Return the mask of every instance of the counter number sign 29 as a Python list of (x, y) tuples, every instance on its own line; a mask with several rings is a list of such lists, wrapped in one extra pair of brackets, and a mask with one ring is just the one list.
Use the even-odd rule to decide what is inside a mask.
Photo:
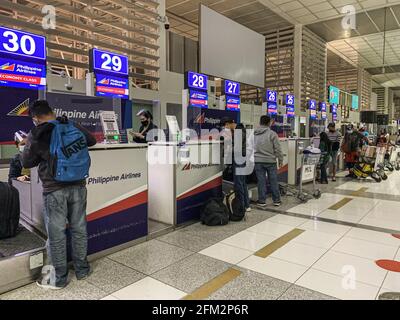
[(93, 49), (92, 58), (93, 70), (119, 74), (128, 75), (128, 58), (127, 56), (114, 53), (100, 50), (96, 49)]
[(187, 74), (187, 86), (190, 88), (203, 90), (207, 90), (208, 88), (208, 77), (205, 75), (189, 71)]
[(30, 58), (34, 58), (44, 60), (46, 59), (46, 39), (45, 37), (24, 32), (17, 30), (10, 29), (0, 26), (0, 53), (2, 53), (16, 57), (17, 56), (22, 56)]

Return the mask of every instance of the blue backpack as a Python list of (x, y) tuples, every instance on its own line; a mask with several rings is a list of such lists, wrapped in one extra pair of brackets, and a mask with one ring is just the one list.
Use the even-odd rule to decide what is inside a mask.
[(50, 146), (50, 154), (54, 179), (60, 182), (74, 182), (86, 179), (89, 175), (89, 170), (91, 162), (88, 149), (86, 138), (82, 132), (70, 121), (60, 121), (57, 120), (49, 122), (55, 125), (55, 126), (52, 132)]

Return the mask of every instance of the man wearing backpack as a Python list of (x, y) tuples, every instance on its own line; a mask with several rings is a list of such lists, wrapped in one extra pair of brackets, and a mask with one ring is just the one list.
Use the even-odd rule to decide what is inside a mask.
[(87, 258), (86, 205), (87, 200), (86, 179), (90, 165), (88, 147), (96, 144), (96, 140), (87, 130), (64, 117), (57, 118), (46, 100), (37, 100), (30, 108), (29, 112), (35, 126), (28, 135), (26, 144), (21, 157), (23, 166), (28, 169), (38, 166), (38, 173), (43, 185), (44, 219), (48, 237), (47, 247), (48, 255), (55, 272), (55, 281), (51, 279), (43, 279), (37, 283), (40, 287), (52, 289), (63, 289), (67, 284), (68, 275), (67, 256), (66, 225), (69, 224), (72, 244), (72, 254), (76, 276), (78, 280), (84, 279), (91, 273)]
[(260, 117), (260, 128), (255, 129), (254, 136), (255, 154), (254, 152), (255, 167), (258, 183), (258, 200), (257, 204), (262, 207), (266, 207), (266, 199), (267, 195), (266, 184), (266, 174), (268, 174), (268, 179), (270, 184), (272, 195), (273, 205), (279, 207), (281, 204), (281, 200), (279, 188), (277, 164), (277, 159), (279, 168), (281, 168), (283, 164), (283, 154), (278, 136), (270, 127), (271, 123), (271, 118), (266, 115)]

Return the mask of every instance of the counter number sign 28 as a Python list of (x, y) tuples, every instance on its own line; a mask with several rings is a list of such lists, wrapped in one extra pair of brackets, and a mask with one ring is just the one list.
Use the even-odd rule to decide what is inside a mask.
[(29, 57), (29, 58), (46, 59), (46, 42), (45, 37), (24, 32), (3, 27), (0, 27), (0, 51), (6, 54)]
[(205, 75), (193, 72), (188, 72), (188, 87), (191, 88), (203, 90), (207, 90), (208, 86), (208, 77)]

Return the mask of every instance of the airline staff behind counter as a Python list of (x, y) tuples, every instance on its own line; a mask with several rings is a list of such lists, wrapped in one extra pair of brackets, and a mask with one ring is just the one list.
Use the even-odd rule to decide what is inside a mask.
[(137, 115), (140, 119), (141, 123), (141, 125), (139, 129), (139, 132), (130, 132), (130, 133), (133, 137), (133, 141), (137, 143), (147, 143), (148, 140), (153, 140), (151, 139), (147, 139), (147, 133), (153, 129), (157, 129), (157, 127), (153, 122), (153, 117), (150, 111), (144, 110), (142, 110), (137, 113)]

